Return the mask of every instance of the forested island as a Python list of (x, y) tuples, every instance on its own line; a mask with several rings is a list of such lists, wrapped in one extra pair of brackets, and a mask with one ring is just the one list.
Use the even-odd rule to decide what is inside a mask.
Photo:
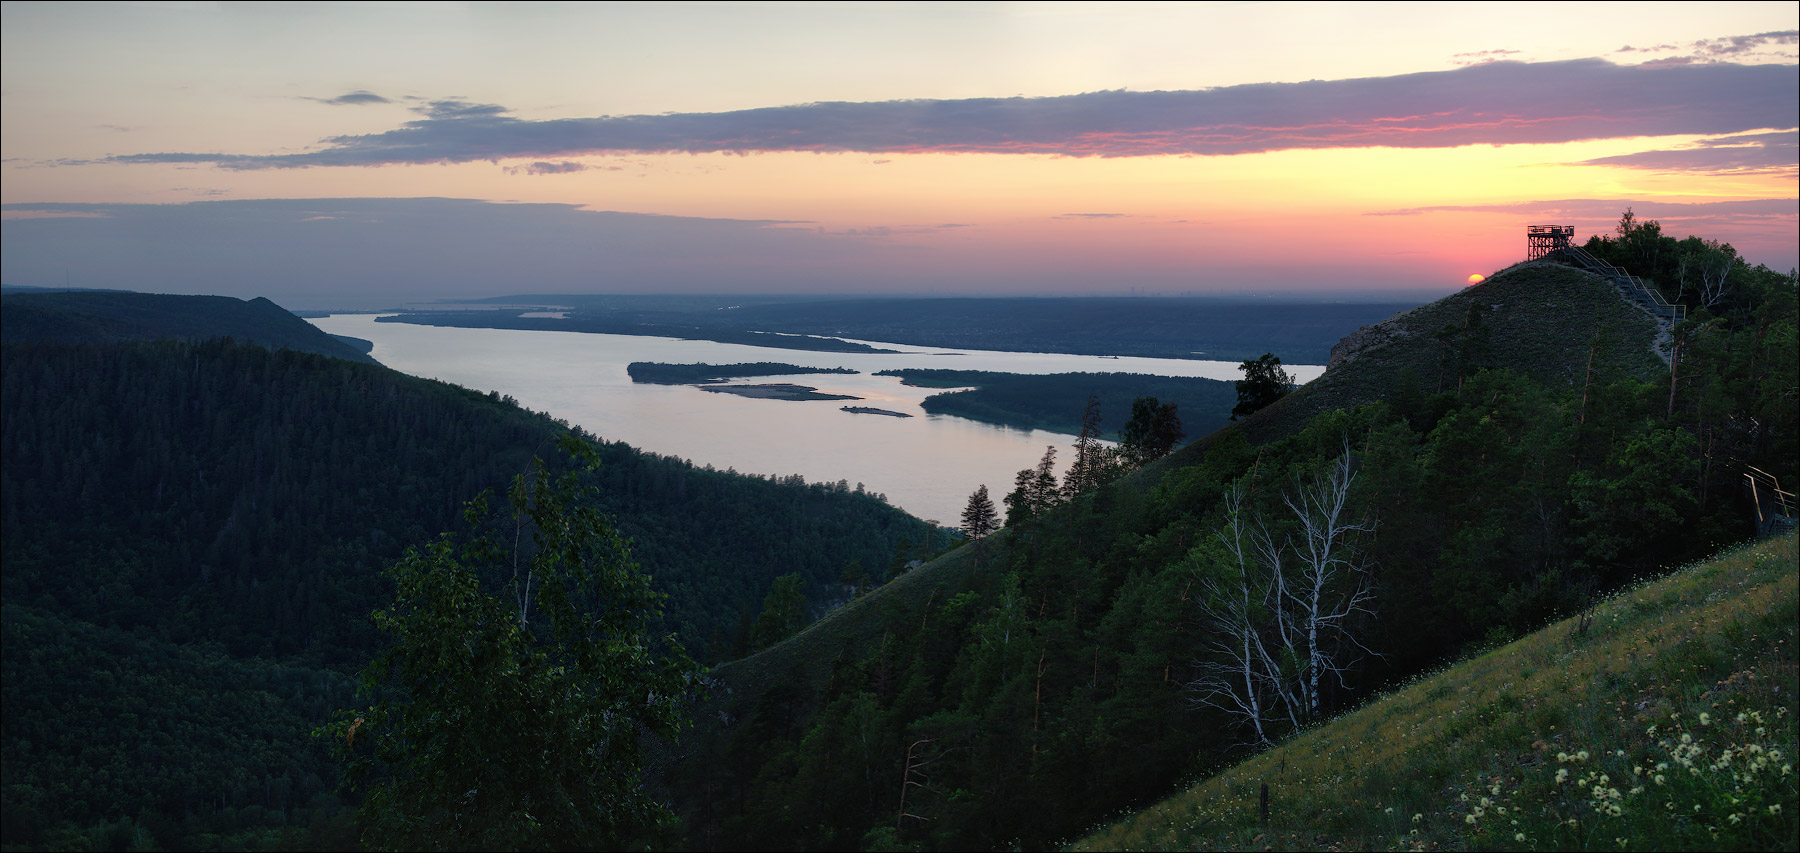
[(676, 364), (653, 362), (631, 362), (627, 367), (627, 372), (633, 382), (656, 384), (700, 384), (742, 377), (817, 374), (855, 374), (859, 371), (846, 368), (815, 368), (775, 362), (742, 363), (722, 365), (700, 363)]
[(1235, 383), (1221, 380), (1120, 373), (1071, 373), (1038, 375), (972, 370), (928, 369), (879, 370), (876, 375), (896, 376), (909, 386), (968, 389), (928, 396), (922, 404), (928, 413), (951, 415), (1018, 429), (1039, 429), (1073, 435), (1081, 432), (1083, 412), (1091, 396), (1099, 401), (1105, 437), (1116, 440), (1135, 399), (1146, 396), (1177, 405), (1184, 429), (1191, 436), (1204, 435), (1227, 423), (1237, 399)]
[(703, 384), (698, 386), (704, 391), (729, 394), (751, 398), (797, 401), (857, 400), (861, 398), (850, 395), (823, 393), (814, 387), (789, 383), (767, 383), (765, 384)]

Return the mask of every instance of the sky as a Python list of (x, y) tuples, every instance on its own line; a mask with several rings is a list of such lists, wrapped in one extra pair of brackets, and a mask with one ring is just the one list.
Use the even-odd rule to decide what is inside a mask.
[(1087, 294), (1442, 295), (1523, 258), (1527, 224), (1576, 225), (1578, 236), (1610, 232), (1626, 207), (1677, 235), (1729, 241), (1748, 259), (1786, 272), (1800, 262), (1800, 4), (1782, 3), (1602, 3), (811, 3), (423, 4), (4, 3), (0, 35), (0, 275), (6, 283), (270, 297), (291, 308), (354, 307), (514, 293)]

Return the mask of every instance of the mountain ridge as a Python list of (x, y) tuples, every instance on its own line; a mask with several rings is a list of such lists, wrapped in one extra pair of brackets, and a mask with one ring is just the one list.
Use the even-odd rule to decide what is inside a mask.
[(61, 291), (44, 293), (11, 291), (0, 297), (5, 310), (0, 318), (0, 341), (7, 343), (41, 342), (92, 343), (119, 340), (201, 340), (221, 336), (272, 348), (285, 348), (366, 363), (377, 363), (368, 352), (326, 333), (264, 297), (245, 300), (228, 297), (140, 293), (132, 291)]

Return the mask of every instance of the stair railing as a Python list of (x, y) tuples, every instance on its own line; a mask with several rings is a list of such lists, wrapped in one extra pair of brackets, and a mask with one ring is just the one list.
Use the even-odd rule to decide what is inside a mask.
[[(1782, 490), (1776, 477), (1755, 467), (1746, 465), (1745, 477), (1757, 515), (1757, 524), (1759, 532), (1764, 534), (1795, 525), (1796, 501), (1794, 493)], [(1765, 512), (1765, 503), (1770, 504), (1769, 511)]]
[(1659, 291), (1642, 280), (1572, 244), (1559, 250), (1579, 266), (1607, 278), (1640, 298), (1654, 315), (1672, 325), (1682, 322), (1685, 318), (1685, 306), (1668, 302)]

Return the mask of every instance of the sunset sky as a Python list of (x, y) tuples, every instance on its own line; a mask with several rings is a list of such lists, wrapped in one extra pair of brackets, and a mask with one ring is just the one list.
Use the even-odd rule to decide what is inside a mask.
[(356, 307), (409, 299), (551, 292), (929, 294), (1411, 293), (1431, 299), (1523, 258), (1526, 224), (1575, 224), (1579, 236), (1609, 232), (1626, 206), (1679, 237), (1692, 233), (1732, 242), (1749, 260), (1787, 271), (1800, 256), (1800, 4), (1784, 2), (1681, 4), (1066, 4), (61, 4), (5, 3), (0, 101), (0, 267), (5, 283), (269, 296), (290, 307)]

